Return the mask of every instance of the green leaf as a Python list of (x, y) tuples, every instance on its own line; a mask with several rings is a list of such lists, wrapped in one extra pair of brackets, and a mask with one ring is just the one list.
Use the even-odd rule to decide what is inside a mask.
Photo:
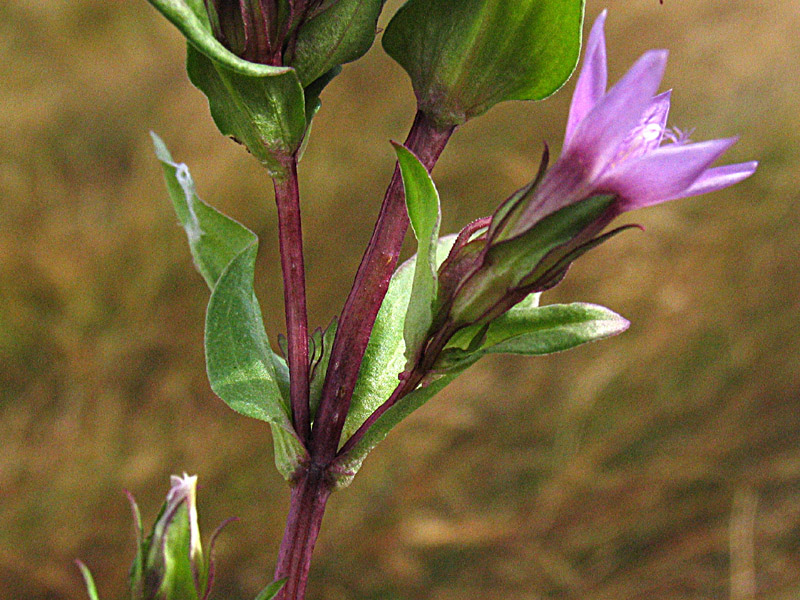
[(304, 88), (307, 128), (301, 145), (297, 152), (298, 161), (302, 158), (309, 140), (313, 119), (321, 107), (321, 103), (320, 96), (323, 90), (342, 70), (342, 66), (335, 66), (320, 77)]
[(358, 443), (346, 454), (337, 459), (335, 470), (337, 487), (344, 487), (350, 483), (369, 452), (401, 421), (449, 384), (454, 378), (486, 354), (497, 353), (511, 353), (527, 355), (541, 355), (567, 350), (582, 344), (618, 334), (628, 328), (629, 322), (609, 309), (596, 305), (581, 303), (538, 307), (539, 294), (532, 294), (522, 302), (487, 326), (473, 326), (466, 328), (453, 338), (434, 369), (440, 371), (438, 378), (408, 395), (386, 411), (370, 428)]
[(398, 144), (394, 144), (404, 185), (406, 204), (411, 225), (417, 240), (417, 250), (413, 281), (408, 308), (404, 322), (404, 335), (408, 364), (415, 362), (428, 333), (433, 320), (437, 288), (437, 268), (436, 253), (441, 213), (438, 193), (428, 172), (414, 154), (406, 148)]
[(361, 440), (346, 454), (337, 459), (332, 470), (337, 488), (343, 488), (350, 484), (369, 452), (383, 440), (393, 428), (414, 411), (447, 386), (461, 371), (449, 373), (440, 377), (426, 386), (413, 391), (387, 410), (369, 429)]
[(193, 180), (186, 165), (174, 162), (165, 144), (155, 133), (151, 132), (156, 154), (163, 167), (167, 188), (175, 211), (187, 235), (191, 252), (197, 269), (203, 276), (210, 289), (214, 288), (223, 271), (232, 260), (249, 246), (257, 243), (257, 236), (242, 225), (224, 215), (205, 203), (197, 196)]
[(314, 355), (310, 365), (309, 395), (310, 415), (313, 422), (322, 395), (322, 391), (330, 359), (333, 344), (338, 325), (338, 321), (335, 317), (324, 331), (319, 328), (312, 334), (312, 338), (314, 347)]
[(292, 155), (299, 149), (307, 129), (304, 93), (296, 72), (288, 67), (276, 67), (243, 60), (222, 45), (213, 35), (203, 0), (148, 0), (151, 4), (176, 26), (187, 39), (187, 69), (191, 82), (207, 96), (212, 116), (220, 131), (244, 144), (254, 156), (274, 174), (279, 175), (283, 170), (280, 158)]
[(383, 47), (409, 74), (421, 109), (442, 126), (458, 125), (484, 112), (496, 103), (509, 100), (538, 100), (549, 96), (561, 87), (574, 70), (579, 56), (584, 7), (582, 0), (410, 0), (392, 18), (383, 36)]
[[(462, 369), (464, 364), (472, 364), (485, 354), (508, 353), (536, 356), (567, 350), (588, 342), (595, 341), (621, 333), (629, 327), (629, 321), (605, 307), (586, 303), (558, 304), (539, 307), (533, 302), (527, 301), (517, 305), (485, 327), (474, 325), (461, 330), (451, 340), (435, 366), (435, 370), (448, 371), (453, 368)], [(482, 337), (476, 349), (474, 339), (479, 333)]]
[(293, 430), (289, 431), (283, 426), (269, 423), (273, 439), (275, 465), (277, 469), (286, 481), (291, 481), (299, 469), (307, 458), (307, 451)]
[(280, 392), (271, 356), (272, 352), (263, 325), (263, 320), (253, 287), (253, 278), (257, 248), (255, 242), (234, 258), (223, 273), (212, 292), (207, 311), (205, 340), (207, 367), (212, 389), (233, 409), (248, 416), (280, 425), (291, 431), (288, 408)]
[(212, 116), (220, 132), (239, 141), (275, 176), (281, 176), (284, 170), (282, 160), (298, 151), (301, 146), (307, 128), (305, 99), (303, 89), (295, 72), (291, 70), (284, 73), (267, 77), (259, 77), (243, 74), (213, 60), (190, 44), (187, 47), (187, 69), (191, 82), (207, 96)]
[(207, 311), (205, 341), (208, 376), (212, 389), (228, 406), (244, 415), (263, 420), (282, 428), (283, 433), (275, 436), (276, 458), (280, 470), (284, 475), (306, 455), (291, 425), (286, 390), (285, 363), (272, 351), (265, 331), (261, 312), (254, 290), (254, 272), (258, 241), (256, 236), (243, 226), (204, 203), (196, 194), (193, 181), (186, 166), (174, 162), (163, 142), (152, 133), (158, 158), (162, 163), (168, 190), (180, 222), (185, 228), (195, 263), (212, 291)]
[(75, 561), (80, 570), (85, 583), (90, 600), (99, 600), (99, 596), (91, 573), (87, 566), (80, 560)]
[(273, 600), (277, 595), (286, 583), (286, 579), (285, 578), (270, 584), (259, 593), (255, 600)]
[(358, 59), (368, 51), (374, 40), (379, 16), (385, 0), (339, 0), (330, 4), (328, 8), (316, 13), (309, 19), (303, 22), (298, 34), (294, 50), (288, 58), (287, 63), (296, 69), (303, 85), (307, 85), (334, 67)]
[(147, 0), (174, 25), (199, 52), (230, 70), (246, 76), (255, 77), (267, 77), (281, 75), (291, 72), (290, 67), (279, 67), (246, 61), (237, 56), (220, 43), (213, 35), (203, 0)]
[[(393, 275), (375, 322), (364, 356), (341, 439), (346, 442), (358, 428), (390, 395), (399, 382), (398, 375), (403, 371), (405, 363), (405, 346), (403, 332), (403, 319), (408, 309), (412, 286), (416, 260), (416, 255), (399, 266)], [(436, 263), (441, 264), (447, 256), (456, 238), (455, 234), (438, 240)]]

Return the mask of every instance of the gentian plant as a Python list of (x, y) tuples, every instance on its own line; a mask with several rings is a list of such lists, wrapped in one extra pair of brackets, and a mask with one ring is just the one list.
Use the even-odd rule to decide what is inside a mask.
[[(244, 145), (272, 177), (277, 205), (287, 333), (274, 348), (267, 338), (253, 285), (258, 239), (252, 232), (200, 200), (186, 165), (174, 161), (161, 139), (152, 134), (174, 208), (187, 234), (192, 255), (211, 292), (206, 319), (205, 346), (210, 386), (233, 410), (268, 423), (273, 432), (276, 465), (289, 484), (291, 504), (272, 582), (258, 598), (304, 599), (313, 549), (330, 493), (347, 486), (372, 448), (398, 423), (487, 353), (545, 355), (623, 332), (629, 322), (608, 309), (586, 303), (539, 305), (540, 294), (560, 282), (575, 259), (630, 226), (604, 231), (618, 215), (631, 210), (727, 187), (753, 174), (756, 162), (711, 167), (736, 139), (691, 143), (683, 132), (666, 128), (671, 93), (657, 93), (666, 65), (667, 51), (646, 52), (608, 92), (603, 12), (593, 26), (572, 101), (560, 158), (549, 169), (547, 148), (533, 180), (501, 202), (493, 214), (467, 225), (456, 235), (440, 237), (440, 200), (430, 173), (455, 129), (504, 100), (543, 100), (563, 86), (578, 62), (584, 11), (583, 0), (409, 0), (394, 14), (383, 35), (384, 50), (408, 72), (419, 108), (405, 143), (394, 145), (398, 162), (350, 293), (337, 320), (309, 334), (297, 170), (324, 88), (346, 63), (362, 56), (373, 42), (384, 0), (150, 0), (187, 38), (187, 68), (191, 81), (207, 96), (212, 117), (222, 133)], [(151, 536), (139, 542), (131, 580), (133, 598), (208, 598), (213, 570), (202, 554), (197, 528), (193, 478), (176, 478)], [(417, 241), (417, 255), (398, 267), (398, 258), (409, 224)], [(98, 597), (87, 569), (82, 567), (93, 600)]]

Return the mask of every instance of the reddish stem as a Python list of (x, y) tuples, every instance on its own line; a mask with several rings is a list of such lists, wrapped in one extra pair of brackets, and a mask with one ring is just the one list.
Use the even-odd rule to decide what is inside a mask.
[(275, 600), (303, 600), (305, 593), (313, 550), (319, 533), (327, 501), (332, 491), (331, 486), (323, 470), (312, 466), (292, 488), (290, 502), (290, 510), (284, 535), (279, 552), (275, 575), (275, 580), (286, 578), (287, 582)]
[(307, 445), (310, 436), (308, 332), (302, 234), (296, 158), (290, 157), (285, 162), (285, 173), (273, 178), (278, 215), (279, 239), (284, 288), (284, 294), (288, 347), (288, 363), (290, 374), (290, 394), (293, 424), (300, 439)]
[(447, 321), (441, 328), (436, 335), (430, 342), (414, 368), (404, 374), (400, 382), (389, 398), (374, 411), (342, 446), (337, 455), (340, 460), (352, 450), (384, 413), (410, 393), (415, 390), (432, 368), (446, 344), (459, 328)]
[[(403, 186), (399, 166), (396, 167), (385, 196), (376, 225), (340, 318), (311, 443), (312, 460), (322, 466), (328, 465), (335, 456), (365, 350), (377, 315), (398, 260), (409, 223), (405, 203)], [(422, 112), (418, 112), (405, 144), (420, 160), (429, 171), (433, 168), (455, 128), (438, 129)]]
[[(274, 577), (288, 579), (277, 600), (300, 600), (304, 598), (312, 554), (332, 487), (327, 471), (336, 455), (339, 440), (360, 366), (373, 325), (398, 259), (408, 225), (402, 182), (398, 166), (387, 190), (374, 231), (342, 313), (312, 437), (308, 431), (308, 346), (303, 279), (302, 253), (296, 171), (294, 160), (287, 168), (288, 176), (275, 182), (279, 211), (282, 263), (284, 271), (293, 417), (298, 434), (309, 443), (311, 460), (297, 475), (291, 494), (289, 515)], [(416, 154), (428, 170), (432, 169), (455, 128), (437, 129), (422, 113), (418, 113), (405, 144)], [(302, 394), (296, 388), (305, 385)]]

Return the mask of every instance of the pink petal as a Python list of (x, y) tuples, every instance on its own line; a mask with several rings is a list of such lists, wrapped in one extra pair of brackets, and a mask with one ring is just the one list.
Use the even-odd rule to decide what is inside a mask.
[(620, 210), (627, 211), (648, 206), (683, 196), (711, 164), (736, 142), (738, 138), (729, 138), (685, 145), (675, 144), (661, 147), (637, 160), (625, 162), (602, 178), (596, 186), (597, 190), (616, 193), (620, 198)]
[(671, 91), (667, 91), (653, 98), (650, 105), (645, 111), (641, 118), (640, 122), (628, 135), (619, 148), (610, 167), (625, 160), (636, 159), (658, 148), (663, 138), (670, 106)]
[(678, 196), (672, 199), (694, 196), (719, 190), (735, 184), (751, 176), (756, 171), (758, 164), (757, 160), (750, 162), (735, 164), (712, 168), (707, 170), (688, 188)]
[(594, 23), (589, 37), (582, 67), (572, 98), (565, 136), (565, 145), (569, 144), (575, 129), (580, 122), (591, 110), (606, 91), (607, 81), (606, 50), (604, 32), (604, 25), (608, 10), (604, 10), (597, 18)]
[(617, 153), (619, 147), (631, 130), (637, 126), (646, 110), (650, 105), (663, 76), (668, 54), (666, 50), (653, 50), (644, 54), (615, 86), (599, 100), (593, 109), (579, 123), (568, 146), (566, 146), (561, 158), (566, 159), (567, 155), (585, 168), (587, 177), (592, 178), (601, 174), (611, 162)]

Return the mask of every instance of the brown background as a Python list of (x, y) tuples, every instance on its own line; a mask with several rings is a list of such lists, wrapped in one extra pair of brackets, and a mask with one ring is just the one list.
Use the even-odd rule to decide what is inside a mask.
[[(626, 234), (582, 260), (546, 301), (601, 302), (633, 320), (631, 331), (617, 338), (545, 359), (494, 358), (477, 365), (396, 431), (373, 453), (352, 486), (332, 499), (316, 554), (309, 599), (369, 600), (494, 598), (588, 600), (788, 599), (800, 596), (800, 349), (798, 345), (800, 270), (798, 225), (800, 9), (794, 0), (610, 0), (587, 2), (588, 23), (606, 5), (612, 82), (649, 47), (668, 47), (672, 53), (664, 87), (675, 87), (671, 124), (695, 129), (694, 139), (741, 135), (727, 161), (762, 160), (758, 175), (733, 189), (648, 210), (631, 217), (648, 231)], [(147, 131), (158, 131), (178, 159), (190, 165), (202, 197), (247, 224), (262, 237), (257, 286), (272, 341), (283, 327), (274, 209), (264, 174), (240, 147), (217, 136), (203, 97), (184, 77), (182, 38), (143, 0), (5, 0), (0, 14), (0, 598), (86, 598), (72, 558), (81, 557), (94, 569), (102, 599), (121, 598), (133, 546), (124, 488), (136, 493), (149, 527), (173, 472), (199, 473), (201, 525), (206, 536), (228, 515), (241, 517), (219, 539), (217, 598), (252, 599), (273, 567), (287, 504), (286, 487), (274, 470), (267, 428), (230, 412), (210, 391), (203, 371), (202, 324), (207, 293), (169, 206)], [(324, 325), (341, 307), (393, 165), (389, 138), (402, 139), (414, 112), (410, 88), (402, 71), (377, 47), (328, 87), (302, 167), (311, 322)], [(435, 174), (444, 202), (443, 232), (451, 232), (490, 209), (533, 175), (543, 140), (558, 152), (573, 82), (550, 101), (501, 105), (458, 132)], [(400, 3), (389, 1), (383, 23)]]

